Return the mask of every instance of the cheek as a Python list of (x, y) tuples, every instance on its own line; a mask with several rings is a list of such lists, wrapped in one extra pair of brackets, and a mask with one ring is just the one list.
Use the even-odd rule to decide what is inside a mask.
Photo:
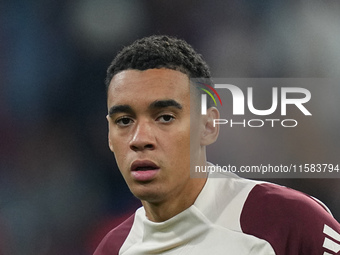
[(180, 130), (182, 131), (177, 132), (176, 136), (173, 139), (169, 138), (171, 142), (171, 140), (175, 143), (171, 145), (172, 149), (176, 155), (177, 158), (183, 159), (183, 160), (188, 158), (190, 155), (190, 127)]
[(126, 158), (128, 145), (126, 141), (128, 140), (126, 139), (122, 139), (113, 135), (109, 136), (109, 137), (111, 145), (111, 148), (116, 160), (117, 164), (120, 169), (124, 166), (125, 158)]
[(196, 119), (192, 120), (191, 119), (190, 134), (190, 143), (192, 147), (199, 146), (201, 138), (201, 122)]
[(112, 149), (115, 154), (125, 149), (127, 142), (127, 136), (126, 134), (122, 134), (113, 124), (109, 126), (109, 128), (108, 137), (111, 144)]

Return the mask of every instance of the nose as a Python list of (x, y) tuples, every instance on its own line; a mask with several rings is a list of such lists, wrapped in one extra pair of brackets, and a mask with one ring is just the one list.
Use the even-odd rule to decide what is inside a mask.
[(132, 138), (130, 142), (130, 148), (135, 151), (152, 150), (155, 148), (155, 139), (152, 128), (148, 123), (138, 123), (140, 124), (136, 125), (135, 131)]

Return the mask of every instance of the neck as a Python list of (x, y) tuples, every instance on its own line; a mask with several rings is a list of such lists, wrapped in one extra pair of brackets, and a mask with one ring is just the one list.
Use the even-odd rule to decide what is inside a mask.
[(188, 208), (193, 205), (196, 199), (203, 188), (207, 179), (205, 178), (196, 178), (190, 188), (190, 192), (184, 192), (180, 194), (175, 194), (163, 201), (157, 202), (156, 203), (143, 200), (142, 199), (142, 203), (146, 212), (146, 215), (149, 220), (155, 222), (162, 222), (167, 220), (171, 218), (180, 213)]

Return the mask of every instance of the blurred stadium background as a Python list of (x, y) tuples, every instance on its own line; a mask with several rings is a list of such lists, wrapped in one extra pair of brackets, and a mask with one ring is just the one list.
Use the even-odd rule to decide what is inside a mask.
[[(138, 38), (153, 34), (165, 34), (177, 36), (186, 40), (202, 54), (210, 66), (214, 77), (338, 77), (340, 72), (340, 1), (292, 0), (283, 1), (235, 0), (220, 1), (186, 0), (163, 1), (149, 0), (58, 0), (1, 0), (0, 6), (0, 255), (30, 255), (91, 254), (105, 233), (139, 206), (139, 202), (133, 198), (120, 175), (107, 145), (106, 100), (104, 81), (107, 67), (119, 49)], [(290, 154), (285, 155), (286, 161), (292, 156), (308, 161), (305, 148), (314, 148), (310, 155), (323, 155), (330, 150), (338, 158), (340, 137), (339, 133), (340, 121), (338, 110), (339, 90), (319, 97), (325, 102), (323, 124), (292, 138), (285, 145)], [(336, 219), (340, 221), (340, 179), (279, 179), (275, 181), (308, 193), (320, 199), (330, 207)], [(249, 134), (235, 141), (255, 149), (254, 158), (260, 153), (259, 144), (264, 140)], [(329, 134), (313, 142), (309, 141), (310, 135)]]

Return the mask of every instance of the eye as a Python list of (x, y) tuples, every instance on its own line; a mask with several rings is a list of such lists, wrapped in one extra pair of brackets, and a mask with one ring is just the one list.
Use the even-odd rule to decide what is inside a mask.
[(163, 115), (162, 115), (156, 119), (158, 120), (156, 121), (159, 121), (163, 123), (168, 123), (172, 122), (175, 118), (174, 116), (167, 114)]
[(122, 127), (128, 126), (134, 121), (131, 118), (127, 117), (122, 117), (120, 118), (119, 118), (114, 122), (118, 125)]

